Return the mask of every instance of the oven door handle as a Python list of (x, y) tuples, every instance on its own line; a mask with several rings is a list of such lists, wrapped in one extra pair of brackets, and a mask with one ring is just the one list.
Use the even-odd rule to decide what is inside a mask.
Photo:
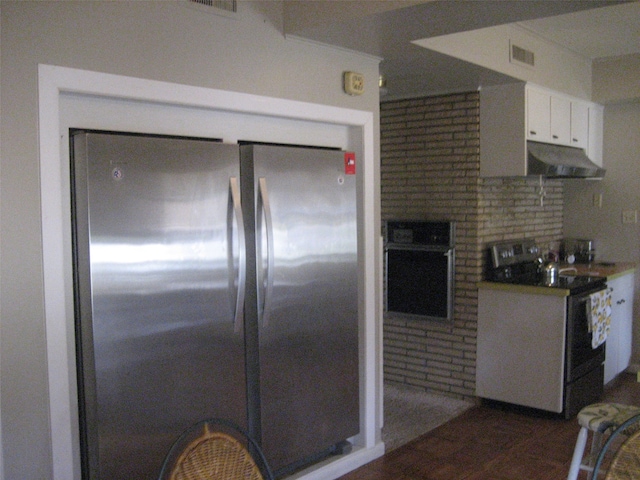
[(434, 245), (426, 245), (404, 244), (388, 244), (385, 246), (385, 250), (415, 251), (436, 252), (441, 252), (446, 255), (450, 255), (454, 249), (450, 246)]
[(577, 295), (576, 302), (580, 305), (581, 305), (589, 301), (592, 294), (594, 294), (603, 291), (607, 289), (606, 285), (605, 287), (590, 291), (582, 293)]

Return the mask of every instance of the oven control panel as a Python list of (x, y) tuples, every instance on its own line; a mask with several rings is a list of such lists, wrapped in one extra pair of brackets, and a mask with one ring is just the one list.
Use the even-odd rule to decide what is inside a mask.
[(494, 268), (499, 268), (505, 266), (535, 261), (540, 255), (540, 251), (534, 240), (528, 240), (523, 240), (513, 241), (506, 243), (493, 244), (490, 248), (492, 264)]
[(387, 221), (385, 224), (386, 235), (385, 240), (386, 245), (411, 246), (423, 246), (451, 248), (454, 246), (455, 226), (455, 222), (441, 221)]

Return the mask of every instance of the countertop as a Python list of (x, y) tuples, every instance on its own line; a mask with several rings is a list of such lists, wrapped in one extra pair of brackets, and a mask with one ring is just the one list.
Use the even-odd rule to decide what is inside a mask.
[(482, 281), (477, 283), (477, 287), (480, 289), (501, 290), (515, 293), (519, 293), (531, 295), (548, 295), (566, 297), (571, 293), (568, 289), (556, 288), (550, 288), (543, 286), (537, 286), (523, 285), (511, 283), (506, 283), (487, 281)]
[[(614, 263), (600, 262), (596, 262), (588, 264), (576, 264), (560, 263), (559, 267), (563, 275), (589, 275), (601, 277), (605, 277), (609, 280), (634, 272), (636, 268), (636, 264), (631, 262), (618, 262)], [(560, 296), (568, 296), (571, 291), (560, 288), (549, 288), (542, 286), (532, 286), (486, 281), (481, 281), (476, 285), (480, 288), (509, 291), (518, 293), (551, 295)]]
[(613, 263), (601, 262), (593, 262), (595, 263), (580, 264), (576, 263), (572, 264), (564, 263), (559, 264), (559, 267), (563, 275), (589, 275), (602, 277), (606, 277), (610, 280), (614, 278), (635, 272), (636, 264), (632, 262), (617, 262)]

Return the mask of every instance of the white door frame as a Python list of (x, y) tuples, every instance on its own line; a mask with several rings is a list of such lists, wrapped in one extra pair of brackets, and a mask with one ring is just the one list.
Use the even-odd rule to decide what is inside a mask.
[(382, 335), (377, 291), (381, 255), (375, 208), (376, 168), (374, 156), (374, 117), (370, 112), (136, 78), (47, 65), (39, 65), (39, 138), (46, 338), (51, 438), (54, 480), (80, 479), (80, 472), (73, 321), (73, 295), (69, 211), (68, 142), (63, 129), (70, 127), (94, 128), (88, 125), (66, 125), (69, 119), (62, 120), (63, 97), (68, 94), (87, 108), (81, 109), (95, 120), (101, 112), (92, 111), (92, 102), (119, 102), (143, 108), (183, 108), (255, 119), (261, 127), (280, 122), (284, 125), (271, 134), (278, 136), (287, 130), (287, 122), (307, 122), (308, 126), (323, 124), (327, 131), (340, 125), (345, 133), (344, 146), (356, 152), (359, 157), (359, 237), (360, 267), (359, 288), (361, 372), (361, 433), (354, 438), (355, 446), (353, 453), (304, 472), (301, 477), (307, 479), (335, 478), (381, 455), (385, 449), (380, 440)]

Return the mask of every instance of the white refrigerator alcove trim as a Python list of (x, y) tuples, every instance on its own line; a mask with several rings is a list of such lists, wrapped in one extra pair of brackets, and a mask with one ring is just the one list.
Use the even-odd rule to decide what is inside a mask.
[[(229, 142), (244, 138), (251, 132), (254, 141), (256, 131), (265, 136), (264, 141), (289, 143), (312, 137), (315, 143), (339, 139), (342, 148), (354, 151), (359, 159), (358, 204), (360, 361), (360, 434), (355, 437), (353, 453), (319, 464), (295, 476), (306, 480), (336, 478), (382, 455), (385, 449), (380, 437), (382, 422), (382, 337), (378, 291), (381, 253), (376, 216), (374, 137), (374, 117), (370, 112), (102, 73), (48, 65), (39, 65), (39, 131), (45, 321), (49, 388), (50, 428), (54, 480), (80, 479), (80, 469), (73, 319), (73, 299), (70, 224), (69, 153), (68, 130), (74, 127), (140, 131), (148, 128), (149, 132), (162, 134), (218, 136)], [(198, 125), (202, 133), (193, 130)]]

